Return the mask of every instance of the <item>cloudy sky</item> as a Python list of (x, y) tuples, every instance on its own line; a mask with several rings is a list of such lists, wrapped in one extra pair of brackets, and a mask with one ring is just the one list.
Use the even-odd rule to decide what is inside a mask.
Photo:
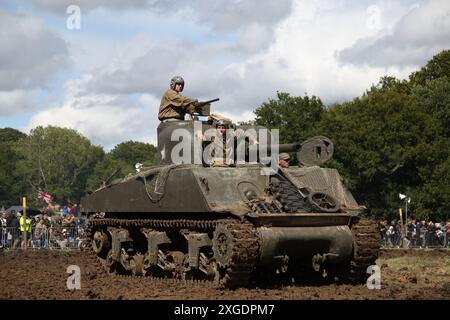
[(348, 100), (360, 95), (385, 74), (404, 78), (442, 50), (450, 48), (450, 1), (442, 0), (220, 0), (1, 0), (0, 8), (0, 127), (12, 127), (27, 133), (39, 124), (74, 128), (107, 151), (122, 141), (131, 140), (155, 143), (159, 101), (173, 75), (182, 75), (186, 82), (184, 95), (201, 100), (220, 96), (221, 101), (213, 105), (213, 110), (238, 120), (252, 119), (253, 110), (269, 98), (275, 98), (277, 90), (289, 92), (294, 95), (317, 95), (327, 104)]

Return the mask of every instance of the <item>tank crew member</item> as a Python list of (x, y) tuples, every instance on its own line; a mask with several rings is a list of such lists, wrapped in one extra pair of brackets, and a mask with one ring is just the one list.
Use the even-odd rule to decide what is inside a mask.
[(239, 139), (248, 138), (251, 144), (257, 144), (258, 142), (256, 138), (243, 131), (242, 129), (233, 130), (231, 134), (227, 134), (231, 121), (227, 119), (221, 119), (215, 121), (216, 130), (209, 130), (205, 132), (203, 139), (207, 141), (211, 141), (211, 145), (209, 146), (211, 159), (210, 160), (209, 165), (213, 167), (226, 167), (234, 164), (234, 152), (235, 141), (239, 141)]
[(281, 153), (279, 156), (279, 166), (282, 168), (287, 168), (289, 167), (289, 163), (290, 157), (288, 153)]
[(184, 88), (184, 79), (180, 76), (176, 76), (171, 79), (170, 88), (165, 92), (161, 100), (160, 107), (158, 115), (159, 120), (164, 122), (171, 121), (180, 120), (184, 120), (185, 114), (187, 113), (191, 114), (195, 112), (195, 105), (198, 101), (198, 100), (185, 97), (180, 94)]

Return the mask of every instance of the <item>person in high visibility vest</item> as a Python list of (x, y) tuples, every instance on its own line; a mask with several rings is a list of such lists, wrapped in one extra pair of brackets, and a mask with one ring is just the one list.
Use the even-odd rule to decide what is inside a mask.
[[(27, 217), (26, 222), (27, 226), (27, 241), (30, 241), (31, 239), (32, 226), (31, 223), (31, 218)], [(22, 215), (19, 220), (20, 230), (21, 235), (23, 238), (23, 233), (25, 230), (25, 220), (23, 216), (24, 215)], [(22, 248), (24, 245), (24, 241), (22, 241)]]

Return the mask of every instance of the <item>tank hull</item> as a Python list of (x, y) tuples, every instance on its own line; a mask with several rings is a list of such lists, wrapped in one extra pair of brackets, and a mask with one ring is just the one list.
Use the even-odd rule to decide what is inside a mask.
[[(82, 199), (81, 204), (82, 211), (95, 218), (91, 219), (89, 241), (93, 253), (108, 273), (214, 282), (221, 286), (235, 287), (248, 285), (261, 271), (265, 278), (282, 274), (294, 275), (300, 270), (308, 269), (330, 277), (357, 282), (365, 282), (367, 267), (375, 263), (379, 247), (377, 226), (372, 222), (360, 219), (358, 215), (362, 210), (345, 186), (336, 170), (316, 166), (284, 168), (273, 175), (265, 175), (265, 165), (248, 163), (231, 167), (205, 167), (201, 165), (172, 164), (156, 166), (115, 182), (105, 185)], [(315, 150), (316, 140), (310, 140), (311, 150)], [(170, 129), (170, 124), (165, 124), (165, 130)], [(187, 125), (178, 122), (177, 127)], [(322, 149), (331, 149), (326, 145)]]

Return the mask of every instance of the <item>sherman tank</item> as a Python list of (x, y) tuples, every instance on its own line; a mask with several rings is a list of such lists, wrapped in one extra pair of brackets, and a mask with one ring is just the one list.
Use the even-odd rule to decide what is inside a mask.
[[(379, 247), (379, 234), (374, 222), (359, 217), (364, 208), (360, 206), (346, 187), (336, 169), (320, 167), (333, 155), (334, 144), (324, 136), (314, 137), (301, 143), (258, 145), (250, 145), (246, 139), (244, 158), (230, 165), (219, 167), (206, 165), (201, 155), (208, 143), (197, 139), (199, 133), (215, 127), (211, 121), (197, 117), (192, 120), (161, 123), (158, 128), (158, 142), (159, 164), (114, 181), (105, 181), (100, 188), (81, 199), (82, 211), (90, 217), (89, 246), (107, 273), (158, 278), (204, 281), (231, 288), (282, 275), (298, 277), (308, 271), (331, 279), (357, 283), (367, 281), (367, 267), (376, 263)], [(273, 169), (267, 174), (268, 165), (263, 163), (259, 151), (256, 161), (250, 161), (249, 154), (256, 150), (265, 152), (267, 157), (276, 156), (276, 152), (295, 152), (300, 165)], [(258, 135), (265, 128), (233, 125), (233, 129), (254, 130)], [(179, 132), (184, 132), (184, 149), (179, 153)], [(195, 158), (200, 161), (187, 162), (178, 160), (180, 153), (184, 153), (182, 159)]]

